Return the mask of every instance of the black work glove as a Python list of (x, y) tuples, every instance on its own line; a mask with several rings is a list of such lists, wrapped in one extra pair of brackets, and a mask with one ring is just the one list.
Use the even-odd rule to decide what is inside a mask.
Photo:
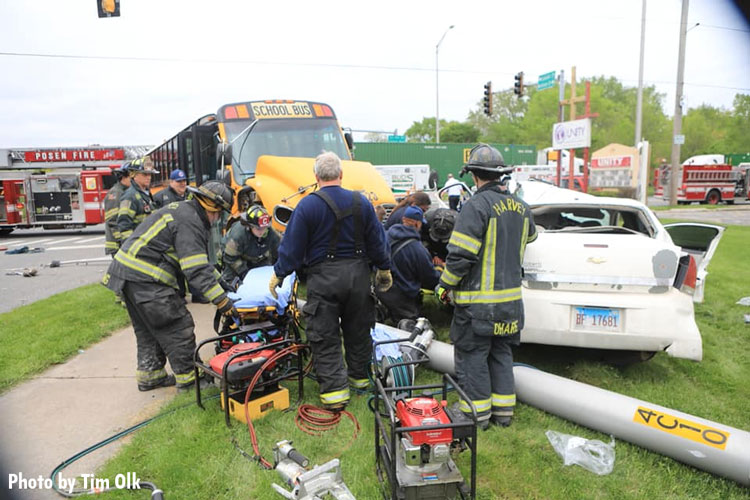
[(217, 305), (217, 309), (224, 315), (229, 317), (238, 318), (239, 314), (232, 301), (227, 297), (226, 297)]

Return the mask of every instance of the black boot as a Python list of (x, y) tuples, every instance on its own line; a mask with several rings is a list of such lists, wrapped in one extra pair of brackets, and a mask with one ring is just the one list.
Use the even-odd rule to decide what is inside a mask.
[(158, 382), (154, 384), (148, 384), (138, 383), (138, 387), (139, 391), (144, 392), (149, 391), (163, 387), (167, 387), (174, 386), (176, 382), (174, 375), (168, 375), (162, 379)]

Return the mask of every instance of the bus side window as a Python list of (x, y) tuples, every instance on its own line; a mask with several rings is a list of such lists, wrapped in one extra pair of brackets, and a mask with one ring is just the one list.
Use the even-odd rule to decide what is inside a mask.
[(185, 167), (188, 183), (193, 184), (196, 180), (196, 173), (195, 166), (193, 158), (193, 142), (192, 137), (184, 137), (185, 163)]

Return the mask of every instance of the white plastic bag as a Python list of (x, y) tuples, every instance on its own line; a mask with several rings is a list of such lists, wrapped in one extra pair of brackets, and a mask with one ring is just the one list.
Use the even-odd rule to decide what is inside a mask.
[(565, 465), (577, 464), (586, 469), (599, 475), (605, 475), (610, 473), (613, 469), (615, 458), (615, 441), (613, 436), (610, 443), (606, 444), (598, 440), (588, 440), (584, 438), (548, 430), (545, 434), (557, 453), (563, 460)]
[(750, 306), (750, 296), (746, 297), (744, 297), (737, 301), (736, 303), (737, 305)]

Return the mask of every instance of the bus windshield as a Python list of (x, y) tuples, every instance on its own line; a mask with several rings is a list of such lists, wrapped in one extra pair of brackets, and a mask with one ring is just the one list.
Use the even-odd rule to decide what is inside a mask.
[(313, 158), (325, 151), (333, 151), (343, 160), (351, 160), (336, 119), (318, 119), (285, 119), (259, 120), (253, 124), (252, 120), (232, 120), (224, 123), (228, 141), (232, 144), (233, 157), (232, 164), (236, 169), (237, 181), (242, 184), (255, 173), (258, 158), (263, 155)]

